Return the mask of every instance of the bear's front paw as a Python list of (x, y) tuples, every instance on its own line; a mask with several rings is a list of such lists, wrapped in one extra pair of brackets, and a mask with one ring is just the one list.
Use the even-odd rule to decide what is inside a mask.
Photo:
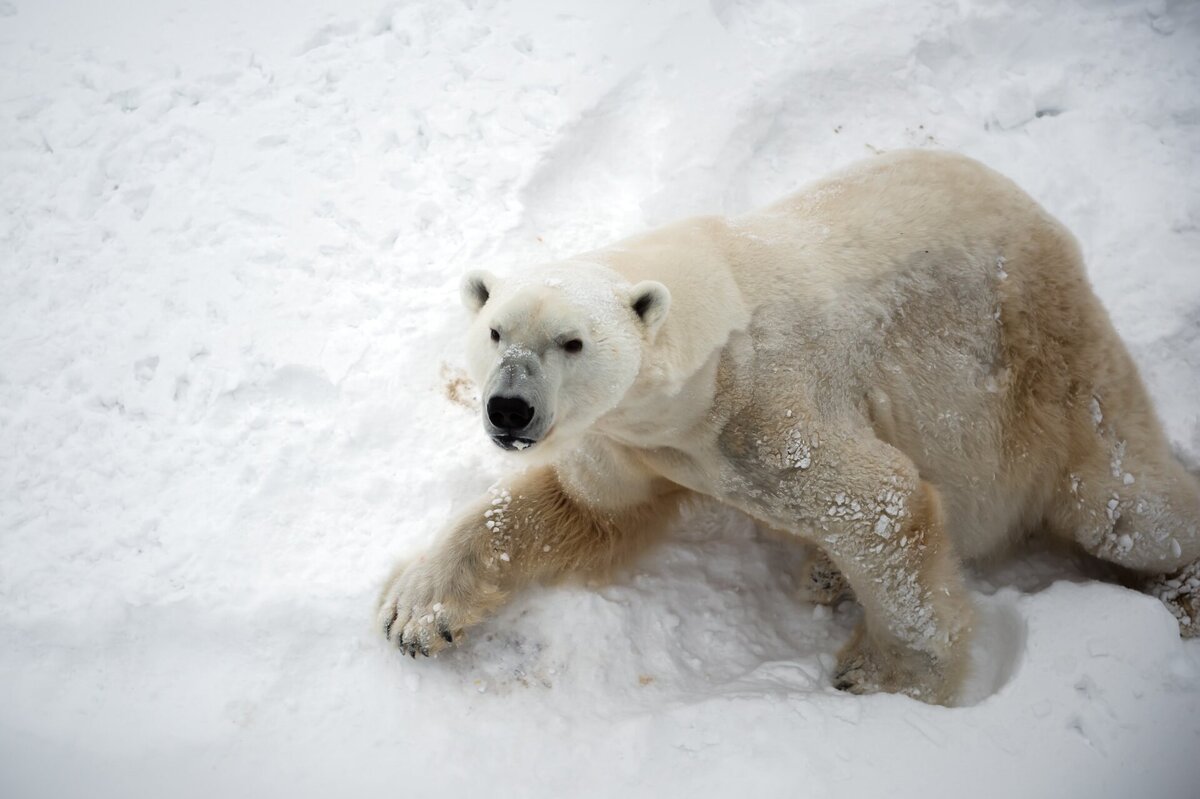
[(956, 668), (953, 658), (957, 653), (948, 652), (942, 657), (934, 657), (929, 653), (893, 646), (880, 648), (872, 641), (861, 624), (839, 655), (834, 677), (834, 688), (854, 694), (866, 694), (879, 692), (900, 693), (931, 704), (948, 704), (953, 701), (961, 669)]
[(802, 599), (819, 605), (834, 606), (844, 599), (853, 599), (853, 592), (847, 580), (824, 552), (814, 549), (802, 568), (799, 593)]
[(393, 572), (382, 594), (378, 611), (378, 623), (385, 636), (403, 652), (415, 658), (418, 653), (429, 656), (445, 648), (461, 636), (464, 630), (483, 618), (491, 604), (484, 599), (489, 594), (466, 568), (433, 555), (427, 555), (412, 561), (401, 563)]
[(839, 690), (855, 694), (869, 694), (882, 690), (880, 669), (877, 663), (877, 659), (861, 626), (839, 654), (833, 681), (834, 687)]

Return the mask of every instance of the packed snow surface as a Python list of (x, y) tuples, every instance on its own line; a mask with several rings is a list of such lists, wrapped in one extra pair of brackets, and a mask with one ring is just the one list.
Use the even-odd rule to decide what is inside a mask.
[(1093, 282), (1139, 364), (1181, 457), (1200, 463), (1200, 11), (1195, 2), (781, 0), (339, 3), (286, 0), (0, 0), (0, 797), (360, 796), (748, 796), (1195, 797), (1200, 795), (1200, 641), (1180, 642), (1173, 617), (1155, 600), (1088, 577), (1074, 561), (1026, 555), (971, 577), (982, 616), (971, 705), (948, 710), (892, 695), (848, 696), (829, 687), (834, 654), (858, 618), (854, 607), (817, 608), (795, 597), (801, 552), (719, 507), (691, 509), (670, 541), (608, 587), (535, 589), (436, 660), (403, 660), (373, 627), (375, 597), (394, 560), (426, 547), (451, 512), (494, 482), (507, 462), (484, 438), (461, 370), (460, 274), (563, 257), (687, 214), (747, 211), (872, 151), (917, 146), (961, 150), (1010, 175), (1078, 234)]

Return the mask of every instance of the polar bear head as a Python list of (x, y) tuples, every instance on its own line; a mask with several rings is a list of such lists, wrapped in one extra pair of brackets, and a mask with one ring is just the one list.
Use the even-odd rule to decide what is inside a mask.
[(461, 287), (463, 302), (474, 317), (468, 336), (468, 369), (481, 391), (484, 429), (495, 443), (506, 450), (524, 451), (534, 449), (545, 455), (571, 448), (602, 415), (617, 407), (639, 374), (644, 348), (653, 342), (670, 309), (670, 293), (662, 283), (645, 281), (632, 285), (606, 266), (582, 261), (575, 261), (529, 271), (517, 277), (502, 279), (482, 270), (466, 274)]

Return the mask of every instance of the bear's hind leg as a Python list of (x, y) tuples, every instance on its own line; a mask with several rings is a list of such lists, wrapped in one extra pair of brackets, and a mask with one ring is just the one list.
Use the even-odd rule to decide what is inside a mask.
[(1143, 590), (1161, 599), (1179, 620), (1184, 637), (1200, 636), (1200, 484), (1172, 455), (1141, 391), (1130, 399), (1137, 407), (1118, 417), (1117, 408), (1093, 400), (1091, 424), (1095, 433), (1084, 435), (1056, 489), (1047, 518), (1049, 528), (1058, 535), (1074, 541), (1088, 553), (1141, 575)]

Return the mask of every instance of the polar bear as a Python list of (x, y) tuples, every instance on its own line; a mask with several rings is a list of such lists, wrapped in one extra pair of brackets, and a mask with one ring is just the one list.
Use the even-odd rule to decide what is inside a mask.
[(461, 292), (473, 319), (468, 335), (468, 367), (482, 394), (484, 431), (524, 467), (453, 521), (430, 551), (396, 569), (379, 602), (379, 624), (391, 642), (410, 655), (437, 653), (529, 582), (602, 575), (659, 539), (683, 500), (696, 494), (714, 498), (822, 550), (812, 577), (835, 593), (844, 579), (864, 609), (864, 622), (839, 655), (835, 684), (852, 692), (898, 691), (931, 703), (952, 703), (964, 676), (973, 613), (959, 564), (1000, 552), (1029, 534), (1056, 535), (1137, 575), (1173, 609), (1186, 635), (1197, 634), (1200, 485), (1173, 457), (1133, 363), (1087, 282), (1078, 247), (1069, 232), (1010, 181), (966, 157), (918, 150), (888, 154), (851, 167), (763, 210), (735, 218), (699, 217), (503, 280), (483, 271), (467, 275)]

